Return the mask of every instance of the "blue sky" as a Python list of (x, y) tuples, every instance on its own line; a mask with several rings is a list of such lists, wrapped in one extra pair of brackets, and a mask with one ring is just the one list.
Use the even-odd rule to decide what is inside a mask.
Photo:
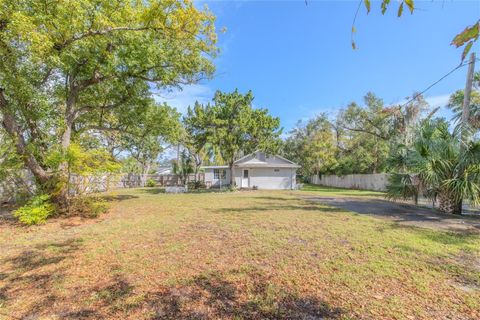
[[(228, 31), (219, 34), (219, 45), (221, 51), (215, 62), (217, 69), (215, 78), (167, 95), (165, 101), (183, 111), (196, 100), (208, 102), (216, 90), (231, 91), (237, 88), (243, 92), (252, 90), (255, 97), (254, 106), (268, 108), (273, 115), (280, 117), (284, 132), (288, 132), (300, 118), (304, 120), (324, 111), (333, 116), (341, 108), (353, 101), (361, 103), (363, 95), (369, 91), (374, 92), (388, 104), (401, 101), (415, 91), (421, 91), (460, 63), (461, 50), (449, 44), (456, 34), (480, 18), (480, 1), (415, 1), (417, 9), (412, 16), (406, 9), (401, 19), (396, 17), (398, 2), (393, 0), (389, 11), (384, 17), (380, 13), (380, 3), (372, 1), (372, 11), (368, 16), (363, 6), (357, 19), (355, 37), (358, 49), (352, 51), (350, 39), (351, 25), (358, 1), (308, 1), (308, 7), (303, 0), (290, 1), (200, 1), (197, 5), (206, 4), (217, 17), (216, 25), (219, 31), (224, 26)], [(464, 86), (466, 68), (462, 68), (427, 92), (426, 96), (433, 106), (444, 105), (450, 93)], [(480, 51), (477, 44), (474, 51)]]

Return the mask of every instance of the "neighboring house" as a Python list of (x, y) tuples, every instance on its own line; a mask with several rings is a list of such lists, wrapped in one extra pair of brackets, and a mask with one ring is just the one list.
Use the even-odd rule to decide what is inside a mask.
[(172, 166), (159, 166), (157, 170), (157, 174), (160, 175), (168, 175), (173, 174), (173, 171)]
[(258, 151), (241, 158), (233, 163), (233, 173), (230, 170), (228, 166), (208, 166), (202, 167), (205, 172), (205, 182), (207, 186), (219, 187), (230, 184), (230, 175), (233, 174), (235, 186), (241, 188), (276, 189), (296, 189), (296, 171), (300, 166), (278, 155), (268, 155), (263, 152)]

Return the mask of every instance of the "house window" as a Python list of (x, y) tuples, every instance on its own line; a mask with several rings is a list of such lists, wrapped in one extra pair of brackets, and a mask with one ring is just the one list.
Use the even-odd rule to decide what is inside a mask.
[(280, 172), (280, 169), (274, 169), (274, 172)]
[(214, 179), (225, 179), (226, 177), (226, 170), (224, 169), (214, 169)]

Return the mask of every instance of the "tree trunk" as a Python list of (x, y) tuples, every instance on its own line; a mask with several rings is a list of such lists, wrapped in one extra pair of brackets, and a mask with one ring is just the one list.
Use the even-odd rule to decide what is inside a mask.
[(198, 182), (199, 180), (199, 171), (201, 167), (203, 161), (202, 161), (201, 157), (197, 154), (195, 156), (195, 170), (194, 174), (195, 178), (195, 182)]
[(454, 208), (453, 214), (457, 214), (460, 215), (462, 214), (463, 204), (463, 200), (459, 200), (461, 201), (457, 202)]
[[(63, 161), (59, 166), (57, 179), (53, 197), (52, 200), (56, 203), (60, 210), (68, 212), (70, 205), (70, 183), (71, 175), (69, 165), (67, 161)], [(65, 117), (65, 126), (64, 131), (61, 138), (61, 146), (62, 150), (65, 154), (70, 146), (71, 142), (71, 137), (74, 118), (73, 107), (72, 105), (67, 105), (67, 113)], [(68, 103), (74, 103), (74, 99), (72, 102), (69, 98)]]
[(455, 199), (450, 193), (446, 192), (440, 192), (438, 196), (439, 206), (439, 210), (442, 212), (452, 214), (461, 214), (462, 212), (462, 201), (459, 202), (455, 200)]
[(233, 171), (233, 162), (231, 162), (229, 163), (230, 179), (230, 186), (231, 188), (235, 187), (235, 183)]

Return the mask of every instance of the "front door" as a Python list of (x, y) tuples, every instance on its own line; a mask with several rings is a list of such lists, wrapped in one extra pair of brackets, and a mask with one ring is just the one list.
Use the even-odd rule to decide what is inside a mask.
[(248, 169), (244, 169), (243, 171), (242, 182), (241, 187), (244, 188), (249, 188), (249, 171)]

